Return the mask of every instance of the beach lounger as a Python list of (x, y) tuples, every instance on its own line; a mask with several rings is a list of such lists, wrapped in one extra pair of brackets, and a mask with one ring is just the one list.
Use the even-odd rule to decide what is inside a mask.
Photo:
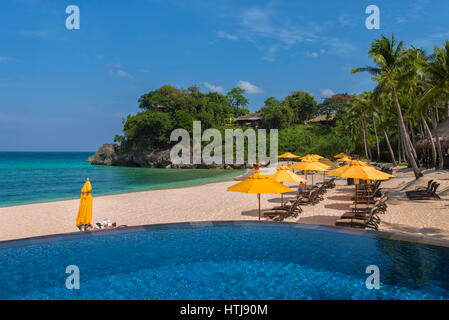
[(351, 219), (354, 220), (365, 220), (371, 218), (375, 224), (380, 224), (381, 220), (379, 216), (378, 217), (378, 212), (376, 208), (372, 208), (369, 212), (347, 212), (342, 215), (339, 220)]
[(407, 197), (411, 200), (425, 200), (436, 199), (440, 199), (439, 195), (436, 192), (438, 188), (440, 185), (439, 183), (435, 183), (431, 188), (431, 190), (429, 191), (423, 191), (416, 193), (411, 194), (407, 194)]
[(407, 196), (412, 195), (423, 193), (427, 193), (431, 192), (431, 191), (434, 187), (437, 182), (433, 180), (429, 180), (427, 187), (419, 187), (414, 190), (410, 191), (406, 191), (406, 194)]
[(365, 229), (366, 228), (377, 230), (378, 230), (378, 224), (380, 223), (380, 218), (379, 221), (372, 210), (369, 214), (362, 217), (356, 217), (340, 218), (340, 219), (336, 221), (335, 225), (338, 226), (349, 227)]
[(281, 209), (264, 212), (264, 217), (266, 217), (274, 221), (283, 221), (285, 218), (290, 217), (298, 217), (299, 213), (303, 212), (302, 211), (302, 208), (300, 206), (301, 198), (298, 198), (292, 205), (288, 210), (285, 210)]

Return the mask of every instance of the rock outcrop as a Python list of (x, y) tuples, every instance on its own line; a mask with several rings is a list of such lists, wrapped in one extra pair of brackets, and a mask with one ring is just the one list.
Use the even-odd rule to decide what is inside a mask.
[(198, 165), (188, 164), (172, 164), (170, 160), (170, 150), (154, 151), (150, 151), (138, 154), (130, 152), (126, 153), (121, 153), (117, 144), (108, 143), (100, 147), (96, 153), (88, 158), (88, 161), (93, 165), (120, 166), (142, 167), (153, 168), (205, 168), (228, 169), (237, 169), (252, 168), (252, 165), (238, 165), (216, 164), (208, 165), (202, 164)]

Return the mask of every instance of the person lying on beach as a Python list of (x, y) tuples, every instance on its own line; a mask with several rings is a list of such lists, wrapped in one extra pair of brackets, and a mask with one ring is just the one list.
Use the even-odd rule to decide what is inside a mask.
[(111, 229), (116, 228), (117, 225), (116, 222), (112, 222), (109, 220), (103, 220), (105, 221), (97, 222), (96, 225), (97, 225), (99, 229)]
[(86, 225), (85, 225), (84, 229), (85, 231), (89, 231), (98, 230), (98, 228), (93, 226), (90, 224)]

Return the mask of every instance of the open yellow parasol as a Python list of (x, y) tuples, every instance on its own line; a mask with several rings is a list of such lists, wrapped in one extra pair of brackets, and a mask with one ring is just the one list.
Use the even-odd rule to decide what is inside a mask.
[[(319, 171), (319, 172), (328, 170), (329, 166), (323, 163), (322, 163), (315, 159), (311, 157), (307, 157), (300, 162), (298, 162), (288, 167), (291, 169), (299, 170), (303, 170), (305, 174), (306, 175), (308, 171)], [(312, 175), (312, 186), (313, 184), (313, 173)]]
[(305, 156), (300, 158), (302, 160), (311, 158), (309, 159), (312, 159), (319, 160), (325, 158), (321, 156), (316, 154), (309, 154)]
[(359, 179), (366, 180), (387, 180), (395, 176), (378, 170), (364, 162), (357, 160), (352, 160), (349, 164), (333, 170), (327, 172), (326, 174), (344, 178), (351, 178), (355, 179), (356, 193), (356, 201), (355, 205), (357, 206), (357, 187)]
[(336, 158), (351, 157), (345, 153), (340, 153), (336, 155), (333, 157)]
[(348, 162), (352, 161), (352, 158), (348, 156), (344, 156), (346, 157), (343, 157), (337, 160), (339, 162)]
[(92, 214), (93, 198), (91, 193), (92, 189), (91, 183), (90, 182), (88, 178), (87, 178), (85, 183), (81, 191), (80, 205), (76, 221), (76, 225), (77, 227), (81, 225), (88, 225), (92, 223)]
[(326, 174), (344, 178), (350, 178), (366, 180), (387, 180), (395, 176), (384, 172), (380, 171), (364, 162), (357, 160), (352, 160), (349, 164), (333, 170), (327, 172)]
[(293, 190), (269, 178), (269, 176), (260, 174), (257, 169), (257, 172), (248, 179), (239, 183), (228, 188), (227, 191), (236, 192), (249, 193), (258, 195), (258, 200), (259, 208), (258, 206), (259, 216), (259, 222), (261, 218), (260, 199), (260, 194), (280, 194), (288, 192), (293, 192)]
[(278, 157), (278, 158), (287, 159), (293, 159), (298, 158), (300, 157), (289, 152), (287, 152), (279, 156)]
[(318, 160), (318, 162), (322, 163), (330, 167), (331, 168), (338, 168), (339, 166), (339, 165), (326, 158), (322, 158)]
[[(279, 183), (289, 182), (293, 182), (297, 183), (298, 182), (302, 182), (306, 183), (308, 181), (307, 180), (296, 174), (291, 171), (290, 170), (287, 166), (279, 166), (274, 174), (270, 175), (269, 178)], [(283, 204), (283, 194), (281, 194), (281, 207)]]

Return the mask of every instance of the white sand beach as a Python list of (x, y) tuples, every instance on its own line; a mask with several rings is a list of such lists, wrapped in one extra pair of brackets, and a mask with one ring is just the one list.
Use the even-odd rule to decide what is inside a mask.
[[(230, 192), (226, 192), (226, 188), (236, 183), (235, 180), (185, 188), (149, 191), (96, 197), (94, 191), (93, 214), (93, 222), (108, 219), (128, 226), (163, 223), (229, 220), (247, 220), (256, 221), (258, 217), (256, 195)], [(425, 176), (416, 182), (410, 169), (398, 167), (394, 172), (397, 177), (381, 184), (382, 190), (389, 192), (388, 210), (386, 214), (381, 216), (382, 222), (379, 229), (403, 233), (408, 233), (436, 238), (449, 238), (449, 171), (424, 170)], [(61, 233), (76, 232), (75, 221), (80, 200), (64, 201), (0, 208), (0, 241)], [(288, 219), (293, 222), (334, 226), (336, 219), (349, 209), (350, 199), (355, 186), (346, 186), (346, 180), (337, 180), (337, 187), (327, 192), (324, 197), (326, 199), (315, 206), (303, 206), (304, 211), (298, 219)], [(442, 200), (411, 201), (406, 198), (405, 191), (413, 189), (418, 186), (426, 186), (428, 179), (437, 179), (441, 184), (439, 191)], [(280, 197), (276, 195), (261, 195), (261, 209), (269, 209), (280, 202)], [(322, 181), (322, 175), (317, 175), (314, 181)]]

